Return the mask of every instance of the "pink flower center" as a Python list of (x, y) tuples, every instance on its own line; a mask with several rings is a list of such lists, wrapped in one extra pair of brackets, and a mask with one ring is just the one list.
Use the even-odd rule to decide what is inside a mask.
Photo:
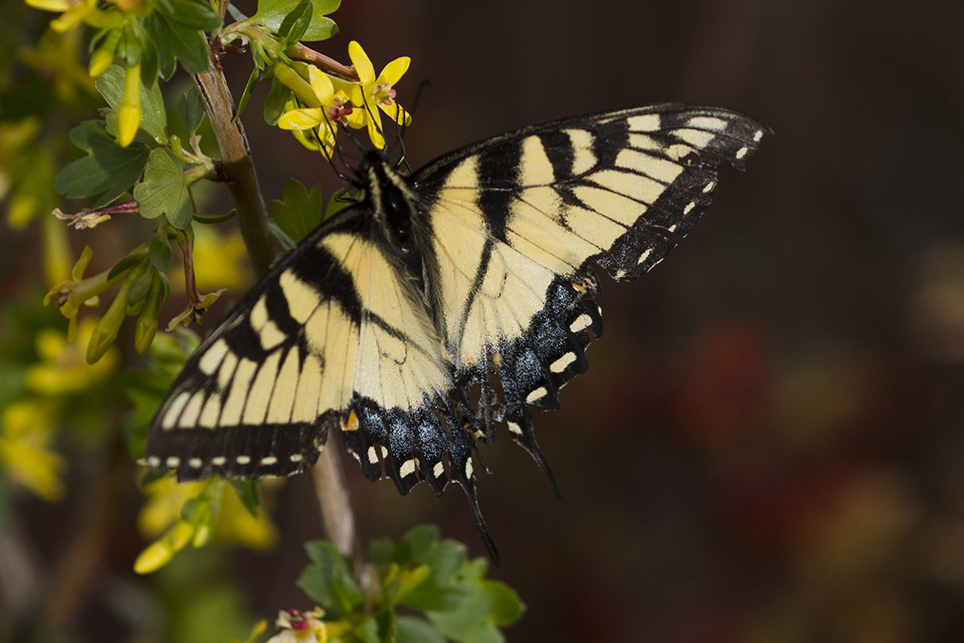
[(374, 87), (373, 92), (373, 96), (377, 104), (384, 106), (389, 106), (393, 104), (393, 100), (396, 96), (396, 92), (392, 87), (391, 83), (383, 83)]
[(293, 631), (300, 632), (307, 630), (308, 624), (306, 616), (301, 612), (297, 610), (289, 610), (290, 620), (290, 626)]
[(343, 104), (342, 98), (334, 98), (334, 103), (326, 107), (326, 115), (330, 121), (343, 125), (347, 125), (347, 118), (353, 111), (352, 106)]

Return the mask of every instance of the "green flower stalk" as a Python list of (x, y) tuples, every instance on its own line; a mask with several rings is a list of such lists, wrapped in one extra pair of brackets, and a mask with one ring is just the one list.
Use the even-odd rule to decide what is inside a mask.
[(88, 363), (92, 364), (99, 360), (107, 350), (116, 340), (120, 327), (128, 312), (129, 293), (133, 284), (142, 277), (146, 269), (147, 263), (143, 262), (133, 267), (128, 273), (121, 288), (108, 310), (95, 326), (87, 349), (86, 358)]

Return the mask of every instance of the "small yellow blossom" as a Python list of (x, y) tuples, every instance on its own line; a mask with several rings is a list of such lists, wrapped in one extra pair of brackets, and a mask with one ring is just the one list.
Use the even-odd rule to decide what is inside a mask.
[(137, 133), (142, 114), (141, 97), (141, 65), (126, 66), (123, 98), (117, 112), (117, 142), (120, 147), (127, 147), (134, 139)]
[[(330, 157), (334, 147), (336, 134), (335, 128), (339, 125), (357, 128), (364, 126), (365, 118), (364, 111), (352, 109), (348, 95), (344, 90), (336, 90), (332, 79), (326, 74), (313, 65), (308, 65), (309, 82), (315, 99), (320, 106), (289, 110), (283, 114), (278, 123), (280, 128), (297, 132), (303, 132), (317, 128), (317, 144), (326, 156)], [(305, 145), (314, 148), (314, 140), (311, 145)], [(299, 137), (303, 144), (306, 142)]]
[(349, 56), (359, 77), (359, 83), (348, 84), (348, 94), (352, 103), (364, 109), (368, 116), (367, 121), (369, 135), (374, 146), (382, 150), (385, 146), (385, 140), (382, 131), (379, 110), (373, 108), (373, 104), (400, 125), (407, 126), (411, 121), (411, 117), (403, 108), (394, 101), (396, 93), (393, 87), (406, 72), (410, 64), (410, 57), (400, 57), (387, 64), (376, 78), (372, 63), (364, 50), (355, 40), (348, 45)]
[(277, 528), (268, 515), (264, 507), (259, 505), (257, 509), (257, 517), (253, 516), (244, 505), (235, 488), (231, 485), (227, 485), (221, 500), (221, 508), (215, 523), (214, 540), (221, 542), (235, 542), (255, 551), (268, 551), (276, 545), (278, 537)]
[(62, 33), (68, 31), (82, 22), (96, 28), (106, 28), (119, 26), (123, 16), (117, 11), (104, 11), (97, 8), (98, 0), (25, 0), (28, 5), (34, 8), (63, 14), (51, 22), (50, 26), (54, 31)]
[[(264, 550), (273, 546), (277, 539), (277, 530), (265, 511), (259, 506), (257, 519), (252, 516), (241, 501), (235, 488), (227, 482), (216, 477), (201, 482), (180, 484), (171, 476), (165, 476), (144, 487), (148, 500), (142, 508), (138, 518), (139, 528), (143, 534), (156, 539), (137, 558), (134, 569), (139, 573), (149, 573), (168, 563), (176, 552), (190, 544), (195, 547), (203, 546), (212, 538), (222, 542), (235, 542), (256, 550)], [(194, 502), (190, 515), (185, 515), (184, 507), (187, 502)]]
[(116, 348), (110, 348), (96, 364), (88, 364), (85, 358), (87, 345), (96, 324), (93, 318), (85, 318), (79, 325), (77, 338), (71, 342), (62, 332), (51, 329), (43, 329), (36, 335), (36, 349), (41, 361), (28, 368), (25, 379), (28, 388), (39, 394), (50, 395), (77, 393), (94, 387), (111, 375), (116, 369), (121, 359)]
[(296, 610), (281, 610), (275, 624), (283, 631), (269, 639), (267, 643), (324, 643), (329, 640), (325, 622), (321, 620), (325, 612), (321, 607), (317, 607), (309, 612), (303, 612)]
[(0, 459), (12, 481), (27, 488), (43, 500), (56, 501), (63, 496), (65, 488), (60, 476), (65, 467), (65, 461), (60, 455), (52, 451), (53, 431), (56, 419), (49, 402), (37, 400), (23, 400), (9, 404), (0, 417)]

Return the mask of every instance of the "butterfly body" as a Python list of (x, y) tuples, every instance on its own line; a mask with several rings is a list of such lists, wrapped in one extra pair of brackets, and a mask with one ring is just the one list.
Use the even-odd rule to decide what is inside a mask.
[(188, 361), (155, 417), (144, 454), (149, 467), (174, 469), (182, 481), (214, 475), (251, 478), (292, 474), (309, 468), (334, 429), (370, 479), (388, 475), (403, 494), (423, 479), (439, 494), (451, 479), (465, 487), (479, 531), (494, 554), (475, 499), (473, 455), (478, 442), (492, 439), (496, 422), (504, 422), (513, 438), (531, 453), (551, 482), (551, 475), (534, 439), (530, 408), (558, 409), (558, 389), (587, 368), (585, 348), (602, 331), (594, 264), (618, 280), (638, 277), (660, 261), (704, 211), (716, 185), (716, 167), (725, 161), (741, 169), (766, 129), (747, 117), (726, 110), (666, 105), (575, 118), (524, 129), (457, 150), (408, 175), (396, 171), (381, 152), (368, 153), (357, 169), (360, 199), (321, 225), (275, 265)]

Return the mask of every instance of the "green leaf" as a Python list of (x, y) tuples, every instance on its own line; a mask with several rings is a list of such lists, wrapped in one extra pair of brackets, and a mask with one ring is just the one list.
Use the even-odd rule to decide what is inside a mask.
[(335, 603), (333, 604), (344, 614), (349, 614), (360, 610), (364, 604), (364, 597), (357, 585), (355, 583), (348, 569), (336, 566), (331, 569), (330, 585)]
[(414, 617), (398, 616), (395, 621), (396, 629), (396, 643), (446, 643), (446, 639), (428, 622), (422, 619)]
[(297, 582), (298, 586), (313, 600), (327, 608), (337, 608), (336, 601), (336, 592), (332, 585), (332, 579), (337, 569), (342, 575), (350, 576), (348, 564), (331, 543), (324, 541), (313, 541), (305, 544), (305, 548), (313, 564), (305, 568)]
[(171, 8), (168, 17), (173, 21), (196, 30), (213, 31), (221, 25), (221, 19), (208, 2), (193, 0), (167, 0)]
[(239, 21), (243, 21), (249, 18), (239, 10), (237, 8), (234, 3), (230, 3), (227, 8), (228, 12), (234, 20)]
[(156, 86), (159, 69), (159, 62), (157, 49), (152, 37), (143, 28), (140, 24), (135, 22), (136, 27), (135, 31), (141, 39), (142, 43), (141, 77), (141, 81), (148, 88)]
[(464, 584), (471, 590), (456, 609), (445, 611), (426, 611), (426, 615), (442, 635), (459, 643), (501, 643), (505, 640), (499, 628), (509, 625), (519, 618), (525, 609), (515, 592), (503, 584), (495, 581), (480, 581)]
[(455, 610), (471, 595), (471, 589), (462, 583), (439, 585), (431, 575), (426, 580), (403, 595), (398, 596), (398, 603), (427, 612), (431, 611), (444, 612)]
[(243, 92), (239, 100), (238, 105), (233, 118), (233, 121), (237, 121), (247, 104), (257, 84), (261, 78), (261, 73), (259, 69), (255, 67), (250, 75)]
[[(313, 41), (326, 40), (338, 32), (337, 24), (326, 16), (336, 10), (340, 4), (340, 0), (310, 0), (312, 7), (311, 22), (300, 39), (308, 42)], [(279, 34), (285, 19), (299, 4), (299, 0), (260, 0), (257, 12), (253, 18), (260, 24), (272, 31)]]
[[(166, 129), (167, 125), (166, 112), (160, 88), (156, 82), (146, 88), (142, 82), (141, 89), (142, 116), (140, 123), (140, 128), (150, 135), (155, 141), (166, 142)], [(125, 70), (117, 65), (112, 65), (96, 79), (95, 84), (98, 91), (105, 99), (114, 112), (118, 111), (123, 99)]]
[(134, 196), (139, 204), (141, 215), (150, 219), (165, 215), (171, 225), (180, 230), (187, 230), (194, 215), (194, 207), (190, 193), (185, 184), (183, 175), (174, 157), (164, 149), (157, 148), (152, 151), (143, 182), (134, 187)]
[(155, 45), (158, 60), (159, 76), (165, 80), (169, 80), (176, 69), (176, 56), (171, 42), (172, 36), (165, 19), (159, 11), (153, 11), (142, 20), (143, 27), (150, 35)]
[(273, 78), (271, 86), (265, 100), (263, 110), (265, 122), (272, 126), (276, 125), (284, 111), (285, 105), (292, 91), (275, 78)]
[(309, 0), (302, 0), (285, 18), (277, 33), (285, 39), (285, 45), (288, 46), (300, 41), (310, 24), (313, 9)]
[(142, 274), (131, 283), (128, 292), (128, 300), (129, 304), (140, 302), (148, 293), (154, 276), (153, 271), (145, 270)]
[(151, 262), (158, 271), (167, 272), (170, 268), (173, 257), (173, 252), (165, 230), (165, 226), (161, 226), (159, 230), (160, 234), (155, 234), (152, 238), (149, 245), (149, 255)]
[(379, 628), (378, 623), (374, 617), (368, 617), (352, 629), (352, 632), (357, 639), (363, 643), (383, 643), (379, 635)]
[(269, 219), (268, 223), (269, 229), (272, 234), (279, 242), (282, 247), (285, 251), (291, 250), (296, 244), (277, 224), (275, 221)]
[(260, 504), (258, 493), (257, 481), (249, 480), (234, 479), (230, 481), (237, 492), (241, 501), (252, 517), (258, 518), (257, 510)]
[(394, 544), (388, 539), (375, 540), (370, 542), (367, 557), (369, 562), (373, 565), (379, 567), (388, 565), (392, 560), (392, 555), (394, 551)]
[(113, 266), (108, 274), (108, 279), (112, 279), (123, 272), (130, 269), (143, 262), (144, 258), (142, 253), (135, 252), (128, 255), (119, 261)]
[(104, 121), (87, 121), (70, 131), (70, 140), (81, 149), (87, 151), (89, 155), (71, 163), (58, 173), (54, 186), (56, 192), (68, 198), (82, 198), (99, 196), (93, 208), (101, 207), (113, 201), (131, 188), (143, 171), (149, 157), (149, 151), (145, 146), (135, 143), (126, 148), (120, 148), (107, 133)]
[(269, 205), (270, 214), (272, 218), (286, 235), (296, 243), (301, 241), (315, 228), (321, 223), (321, 193), (320, 186), (314, 186), (310, 192), (297, 179), (290, 179), (284, 188), (283, 201), (272, 201)]
[(209, 52), (206, 39), (200, 30), (174, 20), (161, 11), (155, 10), (143, 20), (144, 27), (151, 35), (157, 47), (161, 77), (167, 81), (174, 73), (176, 60), (180, 60), (182, 66), (188, 73), (203, 73), (209, 71)]
[(412, 561), (424, 562), (424, 557), (429, 554), (431, 549), (437, 545), (439, 537), (438, 527), (432, 525), (419, 525), (408, 531), (399, 542), (396, 548), (395, 560), (400, 564)]
[(182, 95), (178, 104), (178, 110), (179, 118), (182, 124), (188, 132), (193, 134), (201, 124), (206, 114), (205, 106), (199, 95), (196, 86), (191, 86), (189, 90)]

